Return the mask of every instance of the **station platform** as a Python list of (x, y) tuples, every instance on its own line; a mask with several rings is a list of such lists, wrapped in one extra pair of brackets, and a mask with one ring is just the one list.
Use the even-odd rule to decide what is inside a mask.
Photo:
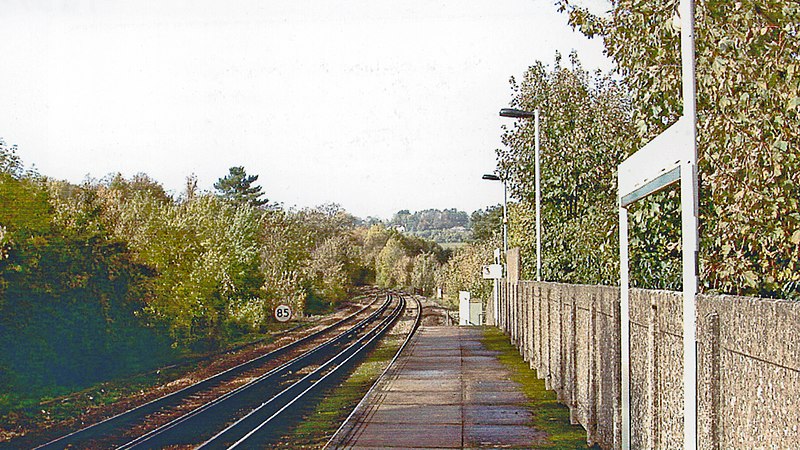
[(441, 449), (460, 448), (535, 448), (545, 442), (546, 434), (530, 426), (533, 414), (525, 405), (527, 399), (517, 383), (511, 380), (509, 370), (497, 359), (497, 353), (484, 348), (481, 342), (483, 330), (479, 328), (433, 326), (420, 328), (406, 349), (375, 388), (331, 441), (328, 448), (368, 449), (377, 448)]

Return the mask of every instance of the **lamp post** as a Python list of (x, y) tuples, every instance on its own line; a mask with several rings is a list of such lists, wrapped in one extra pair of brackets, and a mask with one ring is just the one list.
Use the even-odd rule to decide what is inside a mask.
[(500, 181), (503, 183), (504, 194), (503, 207), (503, 240), (504, 254), (506, 254), (508, 250), (508, 234), (507, 227), (508, 223), (507, 214), (507, 187), (506, 182), (496, 175), (492, 174), (484, 174), (481, 178), (485, 180)]
[(539, 109), (532, 111), (527, 111), (509, 108), (504, 108), (500, 110), (500, 116), (521, 119), (528, 119), (533, 118), (535, 121), (535, 210), (536, 232), (536, 277), (537, 281), (541, 281), (541, 204), (540, 181), (540, 166), (539, 121)]
[[(507, 230), (507, 187), (506, 182), (496, 175), (492, 174), (484, 174), (481, 179), (493, 181), (501, 181), (503, 184), (504, 193), (503, 208), (503, 245), (504, 249), (503, 257), (506, 258), (508, 249), (507, 238), (508, 235)], [(494, 326), (500, 326), (498, 315), (499, 307), (500, 287), (497, 279), (493, 279), (493, 296)], [(501, 263), (499, 249), (495, 249), (495, 263)]]

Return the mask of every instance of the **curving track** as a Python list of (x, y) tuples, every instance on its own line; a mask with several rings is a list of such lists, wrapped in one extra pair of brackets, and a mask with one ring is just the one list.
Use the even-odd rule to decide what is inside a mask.
[(346, 344), (337, 348), (325, 362), (315, 367), (301, 378), (290, 384), (268, 400), (203, 443), (197, 448), (206, 450), (219, 449), (229, 449), (266, 448), (275, 439), (280, 437), (284, 422), (290, 422), (296, 408), (310, 397), (329, 386), (347, 372), (373, 344), (377, 342), (402, 314), (405, 309), (405, 298), (396, 295), (394, 307), (385, 314), (370, 327)]

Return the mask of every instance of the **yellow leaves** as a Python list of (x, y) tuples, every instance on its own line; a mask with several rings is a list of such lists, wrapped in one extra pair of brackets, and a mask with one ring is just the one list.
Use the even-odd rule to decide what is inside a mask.
[(791, 243), (796, 245), (800, 244), (800, 229), (799, 229), (795, 231), (794, 232), (791, 237), (790, 240)]
[(748, 270), (744, 272), (743, 271), (742, 276), (743, 280), (749, 287), (754, 288), (757, 286), (758, 282), (758, 278), (756, 274), (752, 271)]
[(10, 249), (10, 237), (7, 232), (6, 228), (0, 224), (0, 262), (8, 257), (8, 253)]
[(780, 139), (776, 140), (773, 144), (773, 147), (784, 152), (788, 150), (788, 142), (779, 138)]

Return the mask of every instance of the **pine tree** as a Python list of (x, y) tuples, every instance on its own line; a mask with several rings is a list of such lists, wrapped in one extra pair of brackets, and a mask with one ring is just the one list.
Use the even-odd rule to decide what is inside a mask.
[(230, 167), (228, 175), (218, 180), (214, 185), (215, 189), (219, 192), (219, 196), (227, 201), (238, 205), (245, 204), (255, 207), (260, 207), (268, 204), (268, 199), (262, 198), (264, 194), (260, 186), (253, 186), (253, 183), (258, 179), (258, 175), (248, 175), (242, 166)]

